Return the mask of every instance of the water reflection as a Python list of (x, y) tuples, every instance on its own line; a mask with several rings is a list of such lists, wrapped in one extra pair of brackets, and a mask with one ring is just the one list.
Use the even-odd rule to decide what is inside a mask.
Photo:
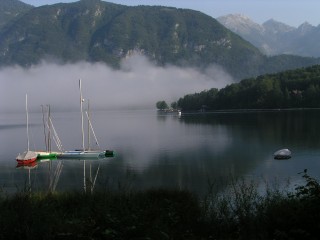
[[(43, 162), (38, 163), (38, 167), (31, 170), (31, 184), (34, 172), (33, 190), (46, 190), (53, 186), (59, 191), (74, 189), (79, 190), (103, 189), (132, 188), (140, 189), (158, 187), (188, 189), (201, 194), (207, 191), (211, 183), (217, 183), (220, 190), (224, 189), (232, 179), (240, 177), (248, 177), (269, 179), (276, 178), (287, 179), (288, 177), (299, 178), (297, 173), (306, 168), (310, 169), (310, 174), (317, 177), (320, 162), (318, 161), (320, 140), (318, 136), (320, 125), (318, 125), (320, 114), (319, 110), (303, 111), (245, 112), (239, 113), (184, 114), (180, 117), (173, 115), (158, 115), (154, 111), (136, 112), (93, 112), (92, 117), (98, 138), (104, 147), (116, 150), (116, 157), (111, 159), (95, 161), (87, 161), (85, 166), (83, 161), (62, 160), (58, 181), (54, 186), (54, 173), (59, 167), (59, 161)], [(25, 182), (20, 169), (13, 170), (13, 160), (17, 150), (24, 146), (24, 141), (19, 137), (24, 129), (13, 128), (4, 135), (0, 136), (1, 184), (11, 190)], [(81, 140), (78, 123), (78, 113), (55, 113), (53, 116), (56, 129), (63, 144), (66, 149), (72, 149), (78, 146)], [(33, 117), (33, 131), (35, 146), (43, 144), (41, 124), (41, 116)], [(287, 147), (292, 151), (292, 160), (281, 162), (273, 160), (274, 150)]]
[(24, 127), (25, 129), (25, 125), (19, 124), (7, 124), (3, 125), (0, 125), (0, 130), (2, 130), (14, 128), (20, 128)]
[(228, 128), (233, 134), (242, 135), (248, 138), (255, 138), (255, 140), (263, 139), (272, 142), (276, 141), (281, 144), (310, 146), (315, 147), (319, 147), (320, 142), (318, 132), (319, 134), (320, 126), (318, 123), (319, 119), (319, 110), (297, 110), (295, 111), (280, 111), (258, 112), (219, 113), (202, 115), (188, 117), (181, 119), (187, 124), (223, 125)]

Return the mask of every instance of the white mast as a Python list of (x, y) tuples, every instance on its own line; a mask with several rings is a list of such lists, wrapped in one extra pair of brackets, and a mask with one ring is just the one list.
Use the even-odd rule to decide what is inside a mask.
[(29, 140), (29, 126), (28, 111), (28, 102), (27, 93), (26, 96), (26, 116), (27, 130), (27, 150), (29, 151), (30, 146), (28, 145), (30, 145)]
[(51, 152), (51, 123), (50, 118), (51, 120), (51, 114), (50, 105), (47, 105), (48, 111), (48, 140), (47, 138), (48, 144), (47, 143), (48, 148), (48, 152)]
[(44, 113), (45, 114), (44, 110), (44, 106), (42, 105), (41, 105), (42, 114), (43, 128), (44, 134), (44, 138), (46, 149), (47, 152), (48, 150), (47, 140), (46, 127), (45, 117)]
[(89, 107), (90, 109), (90, 103), (88, 98), (88, 108), (86, 114), (88, 118), (88, 150), (92, 150), (89, 148), (91, 148), (90, 144), (91, 146), (90, 137), (90, 114), (89, 116), (90, 112)]
[[(85, 151), (84, 140), (84, 127), (83, 110), (83, 102), (84, 100), (82, 95), (81, 80), (80, 78), (79, 80), (79, 84), (80, 96), (80, 100), (81, 116), (81, 121), (82, 137), (82, 151)], [(84, 159), (84, 170), (83, 168), (84, 172), (84, 191), (86, 194), (86, 174), (85, 176), (86, 170), (86, 162)]]
[(83, 111), (83, 102), (84, 100), (82, 95), (81, 80), (80, 78), (79, 80), (79, 84), (80, 96), (80, 100), (81, 116), (81, 121), (82, 137), (82, 147), (83, 151), (85, 150), (84, 141), (84, 126)]

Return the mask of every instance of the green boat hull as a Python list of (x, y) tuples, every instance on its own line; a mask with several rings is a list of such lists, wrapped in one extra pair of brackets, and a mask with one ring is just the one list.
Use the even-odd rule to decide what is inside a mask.
[(51, 152), (53, 153), (49, 153), (43, 152), (45, 153), (38, 153), (38, 155), (37, 159), (41, 160), (42, 159), (53, 159), (57, 158), (57, 153)]

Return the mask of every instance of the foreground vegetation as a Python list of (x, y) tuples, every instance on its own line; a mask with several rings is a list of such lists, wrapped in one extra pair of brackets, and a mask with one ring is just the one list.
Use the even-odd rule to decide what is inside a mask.
[(91, 194), (75, 193), (60, 193), (40, 194), (24, 192), (10, 197), (2, 197), (0, 203), (0, 222), (1, 228), (0, 239), (317, 239), (320, 228), (320, 185), (315, 179), (309, 176), (305, 170), (302, 174), (306, 181), (305, 185), (297, 187), (293, 193), (286, 193), (269, 187), (263, 195), (258, 194), (257, 187), (253, 183), (242, 181), (232, 184), (229, 192), (218, 196), (212, 192), (201, 200), (189, 192), (169, 190), (149, 190), (142, 192), (102, 192)]

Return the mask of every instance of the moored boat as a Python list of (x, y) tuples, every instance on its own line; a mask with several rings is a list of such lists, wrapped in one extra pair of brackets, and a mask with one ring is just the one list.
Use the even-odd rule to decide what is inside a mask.
[(112, 150), (105, 150), (105, 157), (114, 157), (115, 156), (115, 152)]
[(36, 151), (37, 155), (37, 159), (55, 159), (59, 153), (58, 152), (54, 152), (40, 151)]
[(83, 102), (85, 101), (83, 98), (82, 94), (81, 79), (79, 79), (80, 102), (81, 118), (82, 148), (74, 150), (68, 151), (64, 151), (57, 154), (57, 158), (66, 159), (99, 159), (109, 157), (113, 157), (115, 153), (111, 150), (92, 150), (90, 147), (90, 136), (89, 134), (91, 129), (96, 141), (96, 144), (100, 147), (99, 145), (95, 134), (90, 120), (89, 113), (88, 115), (89, 109), (89, 101), (88, 104), (88, 113), (87, 111), (86, 113), (88, 120), (88, 147), (86, 148), (85, 149), (84, 131), (83, 106)]
[(36, 152), (32, 151), (28, 151), (30, 150), (23, 152), (24, 153), (19, 153), (17, 157), (16, 156), (16, 161), (20, 164), (29, 164), (35, 162), (37, 160), (38, 154)]
[(88, 151), (84, 150), (70, 150), (72, 151), (67, 151), (59, 153), (57, 156), (57, 158), (68, 159), (83, 159), (87, 158), (96, 159), (105, 158), (105, 151), (101, 151), (89, 150)]
[(19, 153), (16, 159), (19, 164), (28, 164), (32, 163), (36, 161), (38, 156), (36, 152), (32, 151), (29, 150), (30, 147), (28, 146), (30, 145), (29, 140), (29, 130), (28, 113), (28, 102), (27, 93), (26, 95), (25, 101), (26, 105), (26, 119), (27, 137), (27, 151), (22, 152), (24, 153)]
[(287, 159), (291, 158), (291, 151), (288, 149), (281, 149), (277, 151), (274, 154), (274, 159)]
[(57, 154), (56, 156), (57, 158), (68, 159), (98, 159), (110, 157), (114, 157), (114, 151), (112, 150), (107, 150), (103, 151), (99, 150), (75, 150), (71, 151), (65, 151)]

